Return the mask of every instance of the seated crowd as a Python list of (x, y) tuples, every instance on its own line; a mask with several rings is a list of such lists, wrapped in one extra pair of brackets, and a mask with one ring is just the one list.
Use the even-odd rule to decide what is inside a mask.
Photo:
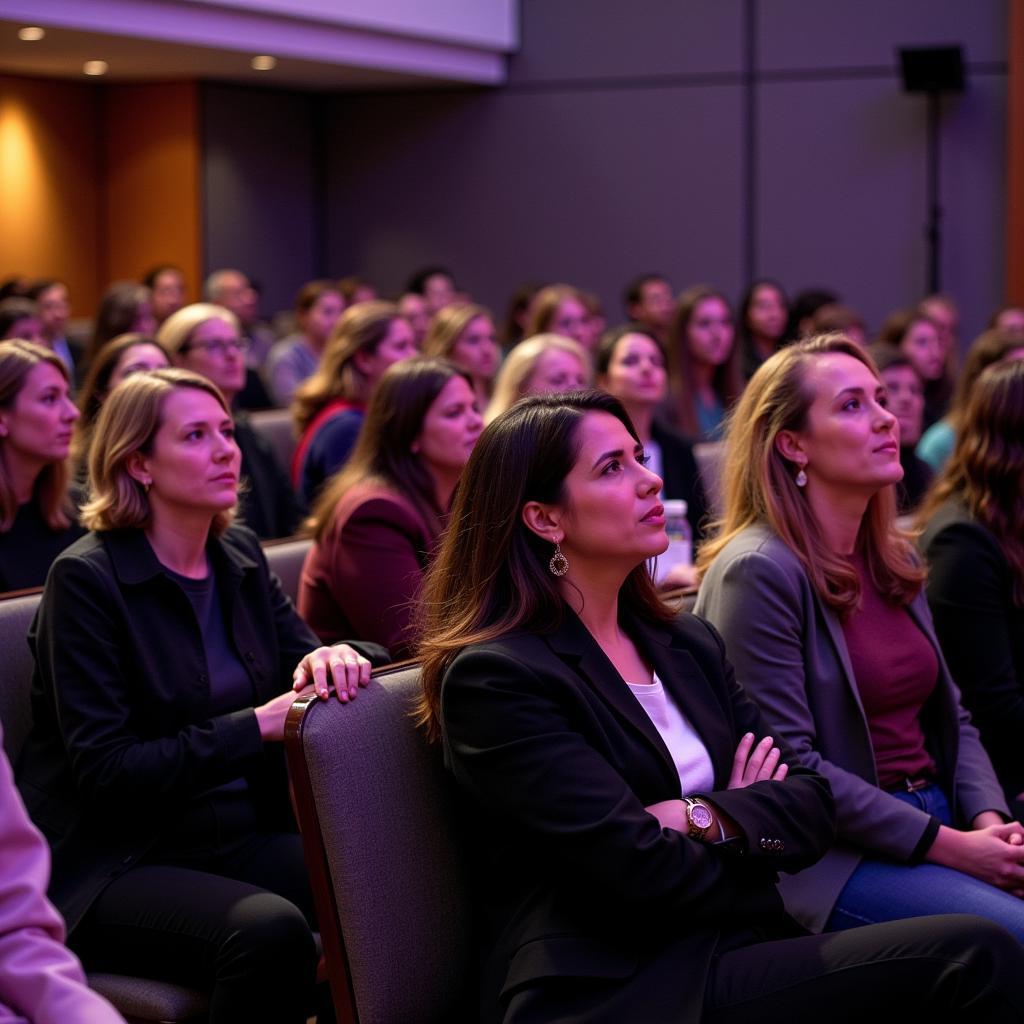
[[(0, 1004), (30, 1020), (113, 1021), (119, 1017), (85, 986), (81, 967), (165, 980), (210, 992), (210, 1021), (334, 1019), (317, 975), (316, 912), (290, 803), (280, 740), (297, 693), (350, 703), (378, 665), (412, 657), (423, 665), (418, 720), (461, 792), (479, 907), (479, 1020), (809, 1020), (961, 1010), (972, 1020), (1024, 1019), (1024, 775), (1017, 752), (1024, 729), (1024, 309), (1000, 308), (959, 365), (956, 305), (937, 294), (888, 317), (872, 343), (858, 314), (828, 290), (788, 297), (776, 280), (755, 280), (736, 307), (711, 285), (675, 292), (662, 274), (643, 274), (623, 289), (624, 324), (608, 328), (597, 296), (564, 283), (523, 285), (502, 322), (460, 289), (448, 269), (425, 267), (392, 302), (359, 276), (305, 283), (292, 313), (269, 324), (259, 313), (259, 288), (237, 269), (218, 270), (191, 304), (181, 271), (168, 264), (105, 292), (87, 337), (69, 337), (70, 299), (62, 282), (8, 283), (0, 300), (0, 593), (43, 587), (28, 639), (34, 658), (31, 732), (12, 773), (0, 756), (0, 851)], [(308, 537), (295, 605), (269, 568), (261, 541)], [(665, 502), (680, 502), (697, 558), (664, 574), (654, 568), (670, 543)], [(288, 467), (261, 428), (269, 408), (289, 409), (296, 441)], [(48, 986), (6, 976), (20, 941)], [(19, 923), (5, 898), (15, 869), (33, 895)]]

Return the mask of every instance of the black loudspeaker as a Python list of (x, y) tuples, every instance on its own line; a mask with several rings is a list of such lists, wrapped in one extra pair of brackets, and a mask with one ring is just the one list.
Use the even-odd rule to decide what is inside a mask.
[(936, 93), (940, 92), (957, 93), (964, 91), (964, 72), (962, 50), (960, 46), (919, 48), (900, 48), (899, 53), (904, 91), (912, 93)]

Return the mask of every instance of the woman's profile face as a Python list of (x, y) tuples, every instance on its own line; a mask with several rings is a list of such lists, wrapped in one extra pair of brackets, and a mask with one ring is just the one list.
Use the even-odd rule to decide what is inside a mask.
[(620, 338), (613, 349), (604, 380), (605, 389), (626, 404), (657, 405), (664, 401), (667, 378), (663, 355), (658, 345), (650, 338), (643, 334), (629, 333)]
[(896, 418), (887, 407), (888, 397), (885, 386), (863, 362), (847, 354), (831, 352), (814, 358), (806, 372), (804, 386), (814, 397), (808, 410), (805, 429), (791, 433), (803, 458), (808, 492), (827, 492), (838, 498), (847, 495), (870, 496), (886, 485), (898, 482), (904, 476), (899, 457), (899, 436)]
[(161, 410), (161, 422), (154, 436), (149, 454), (136, 452), (134, 476), (142, 482), (150, 482), (149, 499), (152, 506), (178, 516), (200, 512), (212, 515), (229, 508), (236, 503), (241, 455), (235, 439), (233, 420), (213, 395), (195, 387), (179, 387), (168, 393)]
[(40, 466), (65, 459), (68, 455), (74, 424), (80, 414), (70, 397), (68, 383), (58, 369), (46, 362), (39, 362), (27, 373), (21, 388), (9, 409), (0, 410), (0, 433), (5, 451), (29, 463), (36, 463)]
[(107, 388), (108, 393), (129, 376), (139, 372), (144, 372), (169, 366), (169, 361), (163, 350), (153, 344), (141, 342), (137, 344), (131, 345), (122, 351), (111, 373)]
[(691, 359), (696, 363), (716, 367), (726, 362), (732, 351), (734, 336), (734, 329), (731, 311), (726, 302), (714, 295), (699, 301), (694, 308), (687, 329), (687, 337)]
[(459, 472), (465, 465), (482, 430), (483, 422), (475, 394), (463, 376), (456, 375), (447, 381), (426, 412), (420, 433), (413, 445), (413, 450), (434, 473)]
[(588, 373), (576, 355), (561, 349), (551, 348), (541, 354), (523, 388), (523, 396), (539, 394), (558, 393), (586, 388), (588, 383)]
[(407, 319), (400, 316), (391, 320), (384, 337), (372, 351), (358, 352), (354, 358), (355, 364), (372, 388), (389, 366), (417, 355), (419, 351), (413, 330)]
[(909, 327), (900, 342), (899, 348), (912, 363), (924, 381), (938, 380), (942, 377), (945, 369), (946, 352), (938, 331), (929, 320), (915, 320)]
[(490, 380), (497, 371), (500, 360), (500, 353), (493, 324), (489, 317), (479, 316), (470, 321), (452, 347), (450, 358), (455, 364), (475, 378), (482, 380)]
[(778, 340), (782, 335), (786, 326), (787, 310), (783, 297), (777, 288), (769, 284), (761, 284), (754, 291), (747, 311), (747, 322), (750, 329), (755, 335), (772, 340)]
[(560, 545), (572, 568), (613, 562), (628, 569), (664, 551), (668, 543), (665, 527), (664, 510), (659, 499), (663, 481), (643, 465), (643, 448), (616, 417), (604, 412), (588, 412), (578, 425), (579, 454), (564, 484), (564, 501), (556, 510), (559, 528), (565, 533)]

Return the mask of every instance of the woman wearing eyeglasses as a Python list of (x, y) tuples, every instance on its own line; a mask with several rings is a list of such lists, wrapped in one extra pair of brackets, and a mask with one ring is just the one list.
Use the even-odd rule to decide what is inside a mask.
[[(158, 330), (157, 340), (171, 356), (174, 365), (191, 370), (213, 382), (223, 394), (230, 407), (244, 386), (246, 377), (245, 354), (248, 343), (242, 338), (237, 317), (225, 307), (207, 303), (196, 303), (185, 307), (170, 316)], [(235, 439), (242, 453), (241, 472), (248, 485), (241, 493), (239, 518), (262, 539), (280, 538), (293, 534), (300, 518), (300, 508), (287, 476), (270, 445), (252, 426), (245, 414), (235, 411)]]

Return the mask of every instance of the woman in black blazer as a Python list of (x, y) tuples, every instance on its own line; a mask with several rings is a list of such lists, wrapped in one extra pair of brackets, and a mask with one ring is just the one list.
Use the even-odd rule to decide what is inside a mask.
[(348, 701), (369, 678), (369, 663), (349, 647), (321, 648), (269, 572), (255, 535), (230, 523), (237, 497), (240, 458), (227, 405), (214, 384), (188, 371), (165, 369), (130, 377), (104, 402), (90, 455), (91, 498), (82, 511), (90, 532), (55, 561), (30, 637), (37, 664), (33, 687), (33, 730), (21, 763), (19, 783), (28, 808), (54, 849), (51, 897), (67, 920), (71, 942), (88, 968), (168, 980), (211, 991), (210, 1021), (305, 1022), (309, 1012), (316, 970), (312, 904), (298, 835), (292, 823), (280, 743), (293, 689), (327, 695), (331, 675), (340, 698)]
[(472, 814), (483, 940), (482, 1019), (488, 1021), (711, 1021), (861, 1019), (865, 1012), (947, 1012), (951, 1001), (986, 1019), (1024, 1012), (1024, 985), (1013, 977), (1023, 954), (1004, 931), (972, 917), (897, 923), (825, 937), (805, 935), (784, 912), (775, 885), (777, 871), (795, 871), (821, 857), (832, 839), (835, 812), (827, 785), (768, 737), (760, 713), (736, 684), (716, 632), (697, 618), (672, 619), (654, 593), (645, 561), (666, 548), (660, 479), (644, 467), (643, 449), (621, 404), (603, 393), (531, 397), (494, 421), (480, 438), (456, 492), (450, 527), (426, 585), (421, 718), (443, 753)]

